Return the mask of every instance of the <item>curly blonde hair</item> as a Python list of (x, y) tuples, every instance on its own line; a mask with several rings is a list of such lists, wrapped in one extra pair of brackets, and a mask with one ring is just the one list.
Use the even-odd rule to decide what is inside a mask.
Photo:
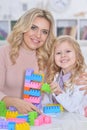
[(18, 20), (13, 28), (12, 32), (11, 33), (8, 37), (7, 40), (11, 45), (10, 57), (13, 64), (17, 63), (16, 62), (16, 60), (19, 55), (19, 51), (21, 44), (22, 46), (23, 37), (23, 33), (29, 31), (30, 28), (34, 19), (37, 17), (42, 17), (46, 19), (48, 22), (49, 20), (50, 25), (50, 29), (49, 34), (46, 41), (44, 45), (36, 50), (37, 57), (38, 61), (39, 70), (44, 70), (44, 69), (46, 66), (50, 52), (54, 38), (55, 37), (54, 30), (54, 19), (52, 15), (49, 11), (37, 8), (32, 8), (34, 9), (31, 9), (24, 14), (24, 15), (19, 18), (19, 20)]
[(79, 44), (75, 39), (70, 36), (66, 35), (62, 35), (64, 36), (59, 36), (59, 37), (55, 39), (51, 52), (51, 54), (49, 58), (48, 64), (46, 77), (48, 77), (46, 79), (48, 83), (51, 83), (53, 81), (55, 74), (60, 72), (61, 70), (61, 68), (60, 67), (56, 65), (54, 57), (55, 49), (57, 47), (65, 41), (66, 41), (74, 48), (76, 56), (76, 62), (74, 67), (73, 68), (73, 72), (71, 76), (70, 81), (71, 82), (73, 83), (76, 77), (81, 74), (81, 73), (85, 71), (86, 67), (86, 65), (84, 61), (84, 58), (81, 51)]

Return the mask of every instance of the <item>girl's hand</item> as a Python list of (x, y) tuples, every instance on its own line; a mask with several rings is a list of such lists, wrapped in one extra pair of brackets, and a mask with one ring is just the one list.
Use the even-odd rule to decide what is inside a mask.
[(58, 84), (59, 83), (53, 82), (50, 84), (51, 90), (51, 92), (56, 94), (54, 95), (60, 95), (58, 94), (62, 93), (62, 91)]

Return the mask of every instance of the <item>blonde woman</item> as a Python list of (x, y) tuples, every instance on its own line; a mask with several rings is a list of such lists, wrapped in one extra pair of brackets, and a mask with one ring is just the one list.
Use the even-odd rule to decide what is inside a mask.
[(75, 84), (75, 80), (83, 73), (86, 72), (87, 68), (84, 61), (84, 57), (83, 56), (79, 45), (76, 40), (69, 36), (65, 35), (66, 36), (61, 36), (56, 39), (53, 45), (52, 51), (50, 57), (48, 64), (49, 70), (48, 68), (47, 77), (47, 82), (50, 84), (51, 88), (51, 92), (52, 90), (54, 100), (63, 105), (63, 106), (67, 111), (72, 112), (80, 113), (81, 114), (87, 116), (87, 108), (85, 112), (85, 109), (87, 105), (87, 95), (84, 95), (84, 91), (80, 91), (80, 87), (81, 88), (85, 85), (79, 85)]
[(33, 68), (35, 72), (44, 72), (48, 59), (52, 45), (54, 37), (54, 21), (53, 17), (49, 11), (37, 8), (35, 8), (25, 12), (25, 14), (19, 18), (7, 40), (9, 44), (4, 46), (1, 46), (0, 49), (0, 100), (2, 100), (6, 103), (7, 109), (9, 106), (13, 106), (16, 107), (19, 113), (27, 113), (30, 111), (34, 110), (38, 112), (40, 112), (33, 104), (29, 103), (28, 103), (22, 99), (24, 78), (25, 73), (26, 69), (31, 68)]

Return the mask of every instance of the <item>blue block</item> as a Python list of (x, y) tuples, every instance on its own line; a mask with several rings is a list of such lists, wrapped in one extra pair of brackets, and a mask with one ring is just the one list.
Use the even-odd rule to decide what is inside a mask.
[(17, 118), (21, 118), (26, 120), (28, 123), (29, 119), (29, 117), (26, 113), (26, 115), (18, 115)]
[(34, 96), (35, 96), (39, 97), (41, 94), (40, 90), (38, 90), (30, 89), (29, 94), (29, 95)]
[(25, 96), (26, 95), (35, 96), (39, 97), (41, 94), (40, 90), (38, 90), (30, 89), (29, 91), (25, 90), (24, 91)]
[(43, 108), (43, 112), (46, 113), (59, 113), (61, 111), (59, 106), (44, 106)]
[(32, 74), (30, 77), (31, 80), (39, 82), (42, 82), (43, 77), (41, 75), (37, 74)]
[(9, 122), (8, 125), (8, 130), (15, 130), (15, 124), (17, 123), (13, 122)]

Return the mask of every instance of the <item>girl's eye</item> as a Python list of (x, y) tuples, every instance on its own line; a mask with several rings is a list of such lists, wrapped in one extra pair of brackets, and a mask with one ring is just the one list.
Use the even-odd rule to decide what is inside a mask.
[(58, 55), (59, 55), (62, 53), (60, 52), (55, 53)]
[(66, 52), (68, 53), (72, 51), (68, 50)]

